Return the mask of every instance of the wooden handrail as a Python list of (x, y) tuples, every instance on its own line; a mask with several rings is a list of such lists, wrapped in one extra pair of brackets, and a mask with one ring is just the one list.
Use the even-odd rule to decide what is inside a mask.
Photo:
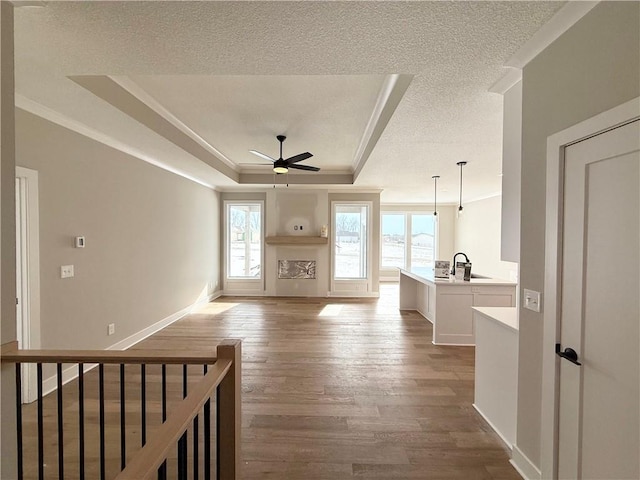
[[(22, 363), (135, 364), (152, 364), (211, 365), (196, 387), (177, 405), (171, 416), (154, 431), (153, 439), (135, 454), (125, 469), (117, 476), (116, 480), (142, 480), (155, 477), (168, 455), (189, 428), (209, 399), (216, 395), (216, 411), (217, 469), (220, 480), (235, 480), (240, 470), (241, 394), (241, 340), (229, 339), (221, 342), (215, 352), (172, 351), (168, 350), (126, 350), (122, 351), (86, 350), (19, 350), (16, 340), (0, 345), (0, 360), (3, 364)], [(208, 428), (210, 427), (210, 409), (206, 406), (204, 413)], [(58, 366), (58, 388), (61, 393), (61, 374)], [(121, 401), (124, 405), (123, 392), (121, 388)], [(57, 405), (62, 405), (60, 393)], [(205, 468), (210, 468), (208, 458)], [(125, 443), (121, 441), (123, 452)]]
[(215, 362), (217, 357), (210, 352), (204, 352), (165, 350), (10, 350), (6, 349), (2, 353), (0, 359), (1, 363), (91, 363), (114, 364), (181, 364), (211, 364)]
[(170, 450), (174, 448), (178, 440), (189, 426), (206, 402), (212, 395), (217, 386), (221, 383), (233, 364), (233, 360), (225, 359), (220, 359), (213, 366), (194, 389), (176, 408), (170, 417), (154, 432), (153, 439), (142, 448), (133, 458), (122, 472), (116, 476), (114, 480), (144, 480), (149, 479), (157, 475), (157, 471), (166, 458)]

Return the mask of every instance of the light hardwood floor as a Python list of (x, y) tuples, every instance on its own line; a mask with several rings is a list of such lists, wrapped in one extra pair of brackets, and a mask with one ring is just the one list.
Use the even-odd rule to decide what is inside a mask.
[[(397, 285), (383, 284), (381, 299), (238, 298), (226, 297), (212, 302), (137, 345), (136, 349), (171, 349), (212, 350), (223, 338), (240, 338), (243, 342), (243, 390), (242, 479), (413, 479), (520, 479), (508, 462), (508, 451), (499, 438), (473, 409), (474, 347), (444, 347), (431, 344), (432, 326), (416, 312), (399, 312)], [(55, 443), (55, 399), (47, 399), (48, 444)], [(135, 400), (139, 386), (139, 374), (127, 374), (127, 397)], [(159, 379), (156, 372), (148, 377), (149, 398), (157, 398)], [(64, 415), (78, 410), (73, 385), (64, 389), (71, 402)], [(110, 438), (117, 436), (118, 411), (109, 411)], [(132, 452), (139, 443), (139, 431), (135, 426), (126, 438)], [(89, 386), (86, 393), (91, 400), (86, 410), (96, 418), (95, 390)], [(180, 378), (176, 371), (170, 378), (170, 390), (179, 396)], [(118, 467), (117, 449), (111, 449), (109, 473), (113, 475)], [(127, 422), (137, 425), (140, 410), (135, 406), (129, 408)], [(24, 409), (32, 436), (34, 409), (30, 405)], [(57, 470), (48, 467), (47, 478), (57, 478)], [(66, 434), (65, 441), (72, 450), (75, 439)], [(150, 408), (157, 417), (158, 403), (152, 400)], [(88, 478), (96, 478), (94, 465)]]

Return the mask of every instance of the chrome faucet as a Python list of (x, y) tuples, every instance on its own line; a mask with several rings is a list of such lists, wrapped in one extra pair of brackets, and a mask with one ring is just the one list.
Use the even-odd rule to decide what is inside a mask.
[(466, 254), (462, 252), (457, 252), (453, 257), (451, 275), (455, 276), (456, 270), (456, 257), (459, 255), (463, 255), (465, 259), (465, 260), (468, 264), (470, 261)]

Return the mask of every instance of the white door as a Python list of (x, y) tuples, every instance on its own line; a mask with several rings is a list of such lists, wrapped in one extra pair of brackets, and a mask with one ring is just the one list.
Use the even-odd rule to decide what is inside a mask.
[[(39, 264), (39, 220), (38, 197), (38, 172), (21, 167), (16, 167), (15, 191), (16, 195), (16, 294), (17, 300), (16, 311), (18, 344), (20, 349), (40, 349), (40, 309)], [(34, 364), (22, 364), (22, 403), (31, 403), (37, 398), (36, 377), (36, 369)]]
[(572, 348), (577, 353), (580, 366), (562, 358), (560, 362), (560, 383), (558, 447), (558, 478), (565, 479), (621, 480), (640, 478), (639, 454), (640, 450), (640, 399), (639, 394), (640, 372), (640, 307), (640, 120), (566, 147), (565, 154), (561, 328), (560, 333), (561, 349)]
[[(26, 180), (17, 176), (15, 180), (16, 212), (16, 330), (19, 349), (29, 349), (29, 311), (27, 261), (27, 223), (26, 200)], [(22, 364), (22, 373), (21, 377), (22, 393), (22, 399), (23, 403), (29, 403), (31, 395), (30, 392), (29, 369), (31, 368), (29, 364)]]

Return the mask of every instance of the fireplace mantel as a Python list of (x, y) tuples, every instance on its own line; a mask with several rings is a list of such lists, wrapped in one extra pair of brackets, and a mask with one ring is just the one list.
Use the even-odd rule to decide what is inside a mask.
[(270, 245), (324, 245), (328, 244), (328, 237), (312, 236), (306, 236), (298, 235), (296, 236), (267, 236), (265, 239), (266, 243)]

